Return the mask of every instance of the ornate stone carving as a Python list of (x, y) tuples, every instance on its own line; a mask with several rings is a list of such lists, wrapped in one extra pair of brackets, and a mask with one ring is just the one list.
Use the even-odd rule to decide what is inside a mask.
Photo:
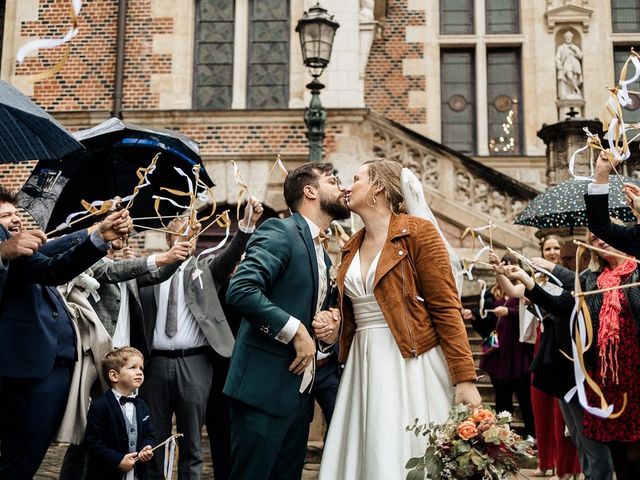
[(374, 155), (388, 159), (397, 161), (406, 167), (412, 169), (422, 182), (426, 186), (437, 189), (439, 176), (438, 173), (438, 160), (426, 150), (409, 144), (397, 138), (393, 138), (386, 132), (379, 130), (374, 132)]
[(553, 32), (556, 26), (566, 24), (581, 25), (583, 32), (587, 32), (590, 24), (590, 20), (593, 10), (588, 8), (589, 0), (547, 0), (545, 14), (544, 14), (547, 24), (548, 31)]
[[(374, 128), (373, 135), (373, 155), (400, 162), (404, 166), (412, 169), (426, 188), (437, 191), (443, 196), (454, 202), (468, 207), (484, 215), (489, 215), (497, 222), (511, 223), (528, 203), (527, 198), (511, 195), (502, 189), (491, 184), (490, 180), (479, 177), (477, 172), (468, 170), (462, 160), (439, 155), (437, 151), (431, 150), (425, 146), (406, 141), (403, 135), (380, 128)], [(455, 182), (454, 189), (449, 185), (443, 185), (443, 182)], [(442, 173), (447, 170), (453, 173), (453, 178)]]
[(476, 177), (471, 172), (456, 167), (455, 176), (456, 180), (455, 191), (455, 196), (458, 201), (489, 216), (497, 221), (501, 221), (511, 223), (520, 212), (524, 209), (527, 204), (527, 200), (523, 198), (516, 198), (496, 188), (484, 180)]

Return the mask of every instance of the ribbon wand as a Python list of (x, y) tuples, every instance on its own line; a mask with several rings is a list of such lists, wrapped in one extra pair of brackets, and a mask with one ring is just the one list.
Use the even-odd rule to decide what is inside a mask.
[(171, 441), (184, 436), (185, 435), (181, 433), (177, 433), (172, 435), (162, 442), (158, 444), (150, 450), (152, 452), (161, 447), (165, 445)]

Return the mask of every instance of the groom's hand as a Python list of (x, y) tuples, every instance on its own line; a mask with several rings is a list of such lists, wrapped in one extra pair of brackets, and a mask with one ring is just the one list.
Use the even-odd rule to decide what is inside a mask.
[(296, 357), (288, 369), (296, 375), (302, 374), (309, 364), (312, 362), (316, 352), (315, 344), (304, 325), (300, 323), (299, 327), (292, 340), (296, 353)]
[(340, 311), (336, 308), (329, 308), (329, 311), (319, 311), (314, 317), (312, 324), (316, 338), (318, 339), (327, 345), (331, 345), (336, 342), (339, 334), (340, 318)]

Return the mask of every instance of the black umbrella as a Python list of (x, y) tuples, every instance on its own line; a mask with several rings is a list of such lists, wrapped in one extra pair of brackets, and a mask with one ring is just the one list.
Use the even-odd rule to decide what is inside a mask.
[(0, 81), (0, 163), (15, 163), (27, 160), (55, 160), (82, 148), (81, 144), (69, 134), (61, 124), (57, 122), (54, 118), (15, 88), (4, 81)]
[[(591, 181), (570, 179), (552, 187), (535, 197), (516, 219), (515, 224), (531, 226), (538, 228), (553, 228), (586, 226), (587, 222), (584, 196), (587, 192), (587, 186)], [(622, 190), (622, 185), (617, 176), (610, 176), (609, 209), (610, 216), (616, 217), (625, 222), (635, 222), (636, 220), (631, 210), (626, 204), (626, 198)], [(640, 186), (640, 181), (627, 177), (622, 177), (625, 183), (631, 183)]]
[[(129, 196), (139, 182), (138, 170), (149, 166), (154, 156), (160, 152), (155, 170), (148, 177), (150, 185), (140, 190), (130, 211), (132, 218), (145, 218), (134, 222), (145, 227), (158, 228), (162, 222), (156, 218), (153, 196), (157, 195), (172, 199), (179, 205), (185, 206), (189, 204), (189, 199), (160, 189), (163, 187), (180, 191), (188, 191), (188, 180), (177, 171), (176, 166), (194, 182), (193, 166), (197, 166), (200, 180), (208, 187), (215, 186), (203, 166), (199, 155), (197, 142), (176, 131), (132, 125), (113, 118), (96, 127), (73, 134), (87, 149), (57, 162), (39, 162), (18, 197), (18, 205), (30, 212), (41, 228), (50, 231), (63, 223), (69, 214), (82, 210), (81, 199), (89, 202)], [(159, 212), (161, 216), (173, 216), (183, 209), (167, 201), (160, 201)]]

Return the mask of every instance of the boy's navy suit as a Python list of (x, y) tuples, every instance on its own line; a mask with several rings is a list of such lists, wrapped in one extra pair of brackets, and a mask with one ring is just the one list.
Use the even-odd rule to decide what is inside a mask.
[[(108, 390), (102, 397), (92, 403), (88, 413), (87, 426), (85, 433), (84, 444), (90, 456), (89, 467), (87, 478), (93, 480), (121, 480), (124, 473), (117, 468), (124, 456), (129, 453), (128, 438), (123, 411), (112, 390)], [(155, 432), (151, 420), (148, 407), (142, 399), (138, 398), (134, 402), (136, 409), (137, 437), (136, 451), (138, 452), (148, 445), (155, 446)], [(135, 468), (138, 479), (142, 480), (146, 478), (146, 470), (145, 463), (137, 462)]]

